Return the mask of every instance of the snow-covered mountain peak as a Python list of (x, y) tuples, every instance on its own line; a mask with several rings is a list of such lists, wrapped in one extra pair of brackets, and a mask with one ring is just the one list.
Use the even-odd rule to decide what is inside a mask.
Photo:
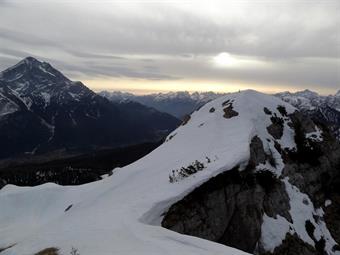
[(22, 99), (23, 102), (29, 109), (33, 102), (44, 107), (48, 105), (52, 102), (63, 103), (69, 101), (79, 100), (85, 96), (95, 96), (95, 93), (90, 90), (80, 82), (73, 82), (63, 75), (63, 74), (46, 62), (42, 62), (32, 57), (27, 57), (12, 67), (5, 70), (1, 73), (0, 80), (4, 86), (5, 86), (15, 94)]
[(320, 95), (316, 92), (312, 91), (308, 89), (304, 89), (306, 90), (300, 91), (295, 93), (296, 95), (306, 97), (312, 99), (317, 97)]
[(24, 64), (29, 66), (38, 65), (42, 64), (43, 63), (39, 61), (33, 57), (29, 56), (20, 61), (17, 65), (21, 65)]
[[(1, 139), (3, 147), (0, 151), (0, 158), (17, 156), (29, 153), (36, 154), (48, 152), (60, 148), (77, 148), (81, 151), (88, 147), (94, 148), (113, 147), (146, 141), (152, 141), (160, 139), (178, 126), (179, 120), (167, 114), (161, 113), (140, 104), (119, 104), (113, 103), (95, 93), (80, 82), (70, 80), (49, 64), (30, 57), (21, 61), (16, 65), (4, 71), (0, 79), (0, 130), (3, 135)], [(26, 131), (30, 135), (24, 135)], [(10, 132), (11, 136), (5, 135)]]
[(47, 78), (47, 75), (49, 79), (56, 79), (69, 80), (59, 72), (59, 71), (52, 67), (49, 63), (40, 61), (32, 57), (27, 57), (19, 62), (15, 65), (7, 69), (2, 72), (1, 79), (11, 82), (24, 78), (29, 79), (35, 78), (36, 80), (40, 76)]

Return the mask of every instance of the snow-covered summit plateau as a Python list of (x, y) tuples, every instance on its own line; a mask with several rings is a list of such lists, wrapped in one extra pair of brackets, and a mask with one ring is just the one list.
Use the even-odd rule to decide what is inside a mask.
[[(112, 175), (100, 181), (79, 186), (60, 186), (50, 183), (35, 187), (20, 187), (9, 185), (0, 190), (0, 249), (8, 247), (1, 255), (25, 255), (34, 254), (48, 247), (57, 247), (60, 254), (69, 254), (72, 247), (76, 247), (81, 255), (136, 254), (196, 254), (227, 254), (236, 255), (245, 253), (230, 247), (196, 237), (180, 234), (162, 227), (163, 220), (170, 207), (214, 177), (237, 168), (240, 173), (249, 171), (250, 162), (253, 163), (253, 173), (266, 171), (279, 181), (283, 192), (288, 200), (287, 212), (282, 215), (266, 211), (261, 214), (260, 232), (254, 250), (242, 248), (247, 251), (273, 252), (275, 248), (283, 244), (286, 236), (291, 234), (314, 249), (319, 241), (324, 239), (324, 250), (330, 254), (339, 254), (334, 248), (336, 244), (323, 219), (323, 209), (304, 191), (295, 185), (295, 179), (285, 172), (284, 151), (294, 153), (300, 149), (294, 140), (295, 134), (291, 116), (295, 111), (294, 107), (273, 96), (248, 90), (226, 95), (208, 103), (184, 120), (183, 124), (169, 135), (164, 143), (150, 154), (134, 163), (123, 168), (114, 169)], [(309, 123), (305, 137), (312, 144), (324, 143), (323, 131), (313, 123)], [(313, 238), (304, 226), (307, 221), (314, 227)], [(258, 149), (254, 160), (254, 149), (250, 146), (256, 140), (262, 149)], [(262, 191), (265, 200), (266, 192)], [(227, 244), (233, 242), (221, 242)]]

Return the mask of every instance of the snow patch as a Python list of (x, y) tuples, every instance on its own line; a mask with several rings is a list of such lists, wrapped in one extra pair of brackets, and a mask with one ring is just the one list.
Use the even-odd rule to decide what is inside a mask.
[(50, 94), (45, 92), (41, 92), (41, 95), (45, 103), (45, 107), (50, 104), (51, 96)]
[(43, 72), (52, 76), (56, 77), (54, 74), (46, 70), (43, 66), (39, 65), (39, 69)]
[(280, 246), (283, 242), (285, 238), (287, 233), (289, 233), (291, 228), (290, 226), (291, 224), (283, 217), (279, 215), (278, 214), (276, 218), (273, 218), (268, 216), (264, 213), (263, 219), (263, 223), (261, 227), (261, 231), (262, 235), (261, 237), (261, 241), (260, 241), (264, 249), (267, 251), (273, 252), (276, 247)]
[[(293, 220), (293, 226), (294, 230), (301, 239), (315, 247), (315, 243), (312, 239), (307, 233), (305, 224), (307, 220), (311, 222), (315, 228), (314, 233), (314, 237), (318, 242), (322, 238), (325, 240), (326, 248), (325, 248), (328, 254), (338, 254), (332, 250), (333, 246), (337, 244), (332, 237), (323, 219), (324, 211), (320, 208), (315, 208), (312, 202), (308, 196), (300, 191), (297, 187), (290, 184), (288, 178), (284, 178), (284, 182), (286, 186), (286, 190), (289, 196), (290, 200), (290, 207), (291, 205), (290, 213)], [(318, 219), (317, 221), (314, 219)]]
[(320, 142), (323, 141), (323, 134), (319, 127), (317, 126), (315, 126), (316, 131), (312, 132), (306, 134), (306, 139), (309, 139), (316, 142)]
[(325, 203), (325, 207), (327, 207), (331, 205), (332, 203), (332, 201), (330, 200), (326, 200)]

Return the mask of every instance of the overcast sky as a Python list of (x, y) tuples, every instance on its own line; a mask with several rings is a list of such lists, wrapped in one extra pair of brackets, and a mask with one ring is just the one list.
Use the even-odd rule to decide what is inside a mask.
[(80, 80), (96, 91), (103, 89), (133, 91), (139, 93), (155, 91), (184, 90), (200, 90), (231, 91), (248, 88), (271, 92), (285, 90), (298, 90), (307, 88), (325, 94), (333, 93), (340, 89), (340, 1), (333, 0), (317, 1), (283, 1), (279, 0), (265, 1), (139, 1), (33, 0), (0, 0), (0, 70), (6, 69), (28, 55), (49, 62), (73, 80)]

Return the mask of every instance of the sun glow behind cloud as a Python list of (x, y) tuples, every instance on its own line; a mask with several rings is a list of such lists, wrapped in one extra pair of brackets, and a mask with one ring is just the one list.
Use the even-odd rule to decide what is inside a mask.
[(216, 67), (223, 68), (262, 68), (266, 66), (268, 66), (266, 62), (253, 58), (249, 57), (232, 55), (232, 54), (225, 52), (221, 52), (223, 53), (220, 53), (214, 57), (213, 58), (213, 62)]
[(230, 54), (226, 52), (223, 52), (214, 57), (213, 60), (216, 65), (216, 66), (221, 67), (229, 67), (233, 68), (234, 67), (238, 67), (242, 64), (241, 61), (234, 57)]

